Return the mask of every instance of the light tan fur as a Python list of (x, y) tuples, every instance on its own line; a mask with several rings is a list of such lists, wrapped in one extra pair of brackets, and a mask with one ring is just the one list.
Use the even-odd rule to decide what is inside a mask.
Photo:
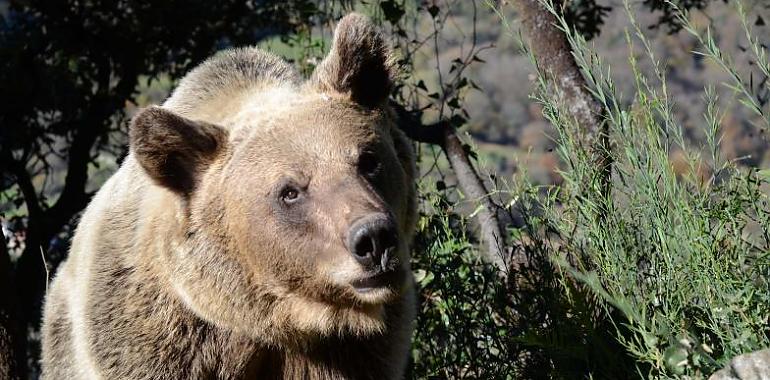
[[(255, 48), (234, 49), (218, 54), (189, 73), (162, 107), (151, 107), (139, 113), (131, 123), (131, 152), (115, 175), (100, 189), (80, 220), (68, 259), (61, 265), (48, 293), (44, 310), (42, 367), (44, 379), (396, 379), (402, 376), (407, 361), (415, 304), (408, 252), (416, 217), (413, 147), (394, 125), (394, 115), (387, 105), (391, 69), (384, 41), (365, 17), (352, 13), (339, 22), (332, 50), (308, 82), (303, 82), (287, 62)], [(355, 221), (369, 214), (387, 215), (396, 222), (399, 240), (392, 266), (404, 278), (369, 292), (359, 292), (350, 284), (366, 275), (344, 244), (347, 232)], [(291, 207), (283, 203), (283, 189), (299, 187), (303, 202)], [(360, 162), (367, 153), (377, 158), (376, 174), (361, 175)]]

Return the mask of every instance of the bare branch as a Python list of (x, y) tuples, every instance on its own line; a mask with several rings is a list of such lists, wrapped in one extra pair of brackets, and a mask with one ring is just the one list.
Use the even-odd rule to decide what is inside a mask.
[(399, 120), (399, 128), (410, 138), (416, 141), (441, 146), (445, 153), (455, 173), (459, 187), (466, 197), (479, 206), (477, 217), (480, 229), (480, 238), (486, 248), (483, 252), (483, 260), (494, 265), (507, 275), (510, 263), (521, 263), (522, 260), (511, 260), (505, 241), (505, 236), (500, 222), (497, 217), (500, 207), (492, 201), (487, 190), (477, 172), (473, 166), (463, 145), (457, 136), (454, 129), (449, 121), (443, 120), (431, 125), (423, 125), (415, 114), (407, 110), (399, 104), (391, 101), (391, 106), (397, 113)]
[[(562, 103), (566, 105), (568, 110), (586, 133), (598, 133), (600, 124), (598, 117), (601, 113), (602, 107), (591, 95), (587, 89), (586, 83), (572, 54), (571, 47), (563, 31), (558, 28), (559, 23), (555, 16), (537, 0), (517, 0), (515, 4), (529, 42), (529, 46), (536, 60), (539, 67), (547, 76), (560, 93)], [(561, 1), (555, 0), (553, 5), (558, 9)]]
[(16, 160), (8, 154), (4, 158), (8, 164), (8, 167), (15, 178), (24, 198), (25, 204), (27, 208), (30, 219), (36, 219), (42, 216), (43, 212), (39, 202), (38, 194), (34, 186), (30, 175), (23, 163)]
[(390, 105), (395, 111), (399, 121), (399, 128), (411, 139), (415, 141), (425, 143), (442, 146), (444, 142), (444, 130), (451, 128), (448, 121), (443, 120), (431, 125), (423, 125), (418, 117), (415, 113), (408, 110), (399, 103), (391, 101)]
[(493, 264), (503, 271), (507, 273), (507, 255), (505, 251), (505, 240), (497, 216), (499, 206), (492, 202), (488, 192), (469, 159), (464, 147), (452, 128), (445, 128), (443, 148), (455, 172), (460, 188), (467, 198), (479, 204), (478, 220), (481, 232), (481, 240), (486, 244), (485, 261)]
[[(103, 100), (89, 105), (90, 110), (82, 128), (78, 129), (69, 150), (66, 176), (64, 186), (59, 198), (49, 211), (51, 223), (46, 233), (47, 238), (61, 230), (72, 217), (86, 207), (91, 198), (92, 194), (85, 192), (88, 179), (88, 167), (92, 160), (91, 152), (99, 137), (109, 130), (110, 116), (119, 108), (118, 104)], [(135, 67), (126, 67), (122, 77), (113, 89), (109, 84), (110, 73), (107, 69), (102, 73), (99, 88), (101, 92), (113, 91), (119, 93), (131, 94), (136, 84), (137, 71)]]

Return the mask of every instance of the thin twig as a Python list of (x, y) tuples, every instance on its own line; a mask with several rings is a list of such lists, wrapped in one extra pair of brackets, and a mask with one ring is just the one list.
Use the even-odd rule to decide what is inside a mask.
[(48, 290), (50, 277), (49, 267), (47, 263), (44, 251), (42, 246), (39, 246), (39, 248), (43, 265), (46, 275), (46, 283), (45, 294), (48, 294)]

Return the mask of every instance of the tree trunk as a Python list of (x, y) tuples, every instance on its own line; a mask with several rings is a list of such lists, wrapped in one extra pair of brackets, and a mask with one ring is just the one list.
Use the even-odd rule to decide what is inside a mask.
[[(545, 74), (548, 81), (556, 91), (560, 105), (574, 118), (580, 129), (580, 143), (590, 152), (599, 172), (603, 195), (608, 195), (611, 164), (609, 140), (607, 125), (603, 121), (602, 113), (603, 107), (594, 98), (588, 90), (587, 84), (576, 62), (566, 35), (558, 26), (559, 22), (555, 16), (537, 0), (516, 0), (514, 3), (522, 24), (524, 33), (529, 41), (529, 47), (541, 72)], [(558, 10), (563, 4), (563, 0), (553, 0), (553, 7)]]
[(477, 219), (480, 231), (480, 239), (485, 248), (481, 253), (484, 261), (495, 266), (507, 275), (510, 269), (514, 269), (525, 261), (521, 257), (511, 257), (510, 251), (507, 246), (503, 228), (498, 217), (500, 209), (499, 205), (495, 204), (489, 196), (489, 192), (473, 166), (463, 145), (457, 136), (454, 129), (448, 121), (442, 120), (432, 125), (423, 125), (417, 113), (408, 111), (401, 105), (395, 102), (391, 102), (392, 107), (398, 115), (398, 126), (410, 139), (419, 142), (437, 145), (442, 147), (455, 173), (460, 190), (464, 193), (467, 198), (478, 205)]
[(17, 306), (15, 300), (15, 293), (12, 289), (11, 273), (11, 264), (4, 237), (0, 243), (0, 379), (5, 379), (14, 380), (22, 378), (25, 366), (25, 354), (24, 339), (17, 316)]
[(34, 329), (38, 328), (41, 321), (43, 300), (47, 283), (46, 266), (41, 254), (41, 250), (46, 251), (49, 245), (42, 243), (49, 241), (40, 237), (41, 233), (35, 227), (28, 228), (25, 242), (26, 246), (22, 254), (17, 261), (16, 266), (14, 282), (18, 304), (18, 311), (21, 322), (25, 325)]
[(477, 217), (480, 228), (481, 240), (486, 246), (486, 250), (483, 250), (485, 261), (496, 266), (507, 273), (509, 261), (506, 252), (506, 242), (500, 222), (497, 218), (499, 206), (493, 202), (481, 179), (473, 167), (461, 142), (453, 130), (445, 127), (442, 146), (449, 162), (454, 170), (457, 178), (458, 184), (466, 197), (477, 203), (480, 208)]

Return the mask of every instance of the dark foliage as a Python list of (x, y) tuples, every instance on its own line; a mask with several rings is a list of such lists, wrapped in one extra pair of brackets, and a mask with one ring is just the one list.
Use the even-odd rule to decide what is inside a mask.
[[(515, 248), (528, 258), (528, 263), (506, 279), (491, 265), (479, 262), (465, 218), (455, 212), (455, 203), (447, 197), (453, 190), (449, 187), (425, 193), (423, 203), (431, 206), (431, 211), (423, 217), (423, 227), (415, 243), (413, 265), (420, 291), (417, 325), (413, 342), (411, 377), (417, 379), (584, 379), (590, 375), (595, 379), (636, 378), (629, 370), (634, 367), (634, 360), (616, 340), (615, 327), (589, 289), (562, 275), (548, 258), (555, 254), (566, 254), (552, 244), (544, 233), (542, 220), (534, 216), (526, 219), (531, 222), (514, 232), (517, 241), (525, 242)], [(613, 315), (615, 321), (621, 321), (623, 316)], [(530, 240), (522, 236), (538, 237)]]
[[(595, 0), (575, 0), (565, 2), (563, 9), (565, 20), (582, 35), (589, 40), (596, 36), (601, 32), (601, 28), (607, 15), (612, 9), (612, 7), (600, 4)], [(650, 28), (666, 27), (669, 33), (673, 33), (678, 32), (681, 28), (680, 20), (678, 20), (676, 7), (681, 10), (686, 11), (695, 9), (702, 10), (711, 2), (717, 0), (682, 0), (674, 3), (678, 5), (674, 6), (667, 0), (644, 0), (642, 4), (652, 12), (660, 12), (660, 15), (656, 23), (650, 26)], [(726, 3), (728, 0), (721, 0)]]
[[(680, 21), (677, 16), (677, 9), (668, 0), (644, 0), (644, 5), (648, 7), (651, 11), (659, 11), (662, 13), (657, 24), (653, 25), (653, 27), (657, 27), (665, 25), (671, 33), (681, 30), (682, 26)], [(696, 9), (703, 10), (712, 0), (681, 0), (674, 3), (682, 10), (687, 10)], [(726, 3), (727, 3), (727, 0), (721, 0)]]
[(577, 0), (575, 1), (570, 1), (564, 9), (564, 13), (565, 19), (587, 39), (591, 39), (600, 33), (606, 14), (613, 9), (608, 6), (597, 4), (596, 0)]

